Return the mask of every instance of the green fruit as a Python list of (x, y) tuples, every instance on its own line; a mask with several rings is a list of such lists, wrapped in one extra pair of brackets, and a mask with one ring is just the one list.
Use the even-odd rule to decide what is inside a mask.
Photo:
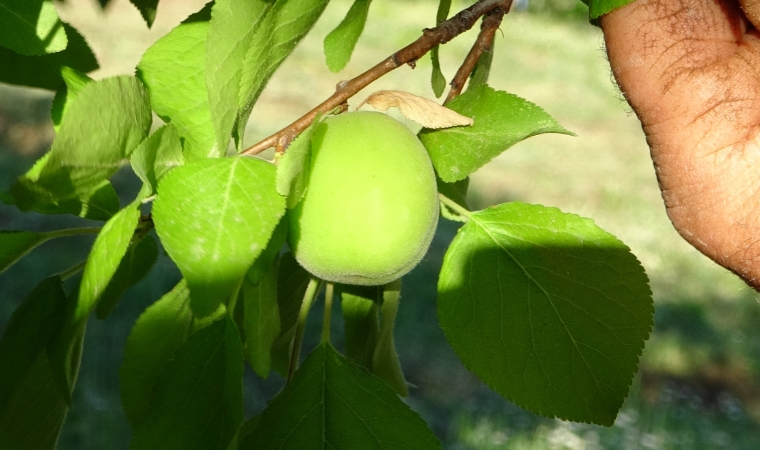
[(424, 147), (414, 134), (401, 123), (384, 114), (375, 112), (355, 112), (329, 118), (317, 127), (312, 138), (311, 171), (307, 190), (303, 199), (290, 213), (289, 243), (299, 263), (317, 277), (332, 282), (363, 285), (382, 285), (399, 278), (411, 270), (422, 259), (430, 244), (438, 221), (438, 204), (436, 182), (432, 164)]

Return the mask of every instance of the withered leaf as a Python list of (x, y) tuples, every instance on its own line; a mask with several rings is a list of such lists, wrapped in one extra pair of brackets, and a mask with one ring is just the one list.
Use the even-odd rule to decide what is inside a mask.
[(474, 123), (473, 119), (464, 116), (431, 100), (404, 91), (390, 90), (382, 90), (374, 93), (358, 106), (357, 110), (367, 103), (376, 109), (385, 111), (392, 107), (396, 107), (405, 117), (427, 128), (437, 129), (458, 126), (470, 126)]

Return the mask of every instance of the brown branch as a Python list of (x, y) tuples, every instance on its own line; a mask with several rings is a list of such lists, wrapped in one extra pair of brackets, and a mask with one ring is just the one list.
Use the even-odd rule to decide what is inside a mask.
[(490, 52), (491, 50), (496, 30), (498, 29), (504, 15), (508, 11), (511, 6), (512, 0), (507, 1), (506, 9), (499, 7), (488, 12), (483, 19), (481, 26), (481, 30), (476, 41), (452, 80), (450, 84), (451, 87), (444, 104), (448, 103), (460, 94), (468, 78), (474, 70), (479, 59), (483, 52)]
[(319, 113), (325, 113), (341, 105), (362, 89), (387, 73), (405, 64), (413, 65), (416, 61), (437, 45), (446, 43), (460, 34), (470, 29), (478, 19), (496, 9), (507, 12), (513, 0), (479, 0), (478, 2), (447, 20), (443, 22), (437, 27), (423, 30), (423, 35), (414, 42), (403, 48), (364, 73), (350, 80), (340, 83), (334, 94), (300, 118), (283, 129), (243, 151), (242, 154), (253, 155), (272, 147), (283, 149), (300, 133), (310, 125)]

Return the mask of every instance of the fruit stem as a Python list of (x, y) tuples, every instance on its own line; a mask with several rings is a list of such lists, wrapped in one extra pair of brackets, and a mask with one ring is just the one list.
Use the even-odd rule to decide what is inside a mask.
[(289, 384), (294, 374), (297, 369), (306, 322), (309, 311), (318, 293), (322, 283), (320, 279), (312, 276), (306, 289), (300, 310), (291, 353), (287, 383)]
[(453, 211), (469, 220), (471, 217), (472, 213), (468, 210), (451, 199), (440, 193), (438, 195), (441, 202), (442, 203)]
[(333, 297), (334, 286), (333, 283), (327, 283), (325, 293), (325, 302), (323, 319), (323, 323), (321, 343), (324, 344), (330, 342), (331, 318), (332, 311)]

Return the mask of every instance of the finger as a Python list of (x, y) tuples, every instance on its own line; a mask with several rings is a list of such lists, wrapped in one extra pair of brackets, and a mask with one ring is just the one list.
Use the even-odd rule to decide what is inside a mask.
[(753, 25), (756, 28), (760, 29), (760, 0), (740, 0), (739, 2), (748, 19)]
[[(698, 72), (701, 68), (713, 66), (722, 59), (733, 55), (746, 30), (745, 22), (736, 2), (716, 0), (639, 0), (602, 17), (601, 21), (612, 69), (625, 95), (639, 115), (645, 125), (670, 120), (669, 114), (676, 115), (682, 112), (672, 110), (682, 97), (694, 93), (678, 91), (680, 78)], [(760, 0), (745, 0), (760, 4)]]

